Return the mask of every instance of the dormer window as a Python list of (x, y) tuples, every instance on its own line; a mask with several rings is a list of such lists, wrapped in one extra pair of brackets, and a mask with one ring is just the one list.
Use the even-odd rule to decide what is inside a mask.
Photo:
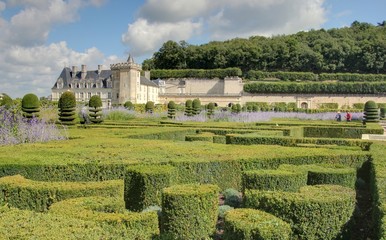
[(57, 82), (57, 87), (58, 89), (62, 89), (63, 87), (63, 80), (61, 79), (60, 78)]

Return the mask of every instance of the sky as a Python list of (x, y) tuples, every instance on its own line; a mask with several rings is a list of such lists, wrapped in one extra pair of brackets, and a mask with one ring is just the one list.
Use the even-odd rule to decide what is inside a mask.
[(283, 34), (289, 34), (312, 29), (325, 29), (345, 27), (356, 21), (374, 24), (386, 20), (386, 0), (218, 0), (45, 0), (0, 0), (0, 93), (6, 93), (13, 98), (22, 97), (29, 92), (41, 97), (49, 96), (53, 85), (64, 67), (87, 65), (87, 69), (95, 70), (100, 63), (104, 69), (109, 69), (110, 64), (125, 61), (130, 53), (140, 65), (143, 60), (151, 57), (167, 40), (179, 41), (183, 40), (196, 45), (236, 38), (246, 38), (257, 35), (268, 36)]

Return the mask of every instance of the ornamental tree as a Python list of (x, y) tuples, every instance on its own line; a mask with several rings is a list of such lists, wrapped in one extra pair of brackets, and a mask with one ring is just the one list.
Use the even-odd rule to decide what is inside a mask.
[(75, 119), (76, 99), (74, 93), (67, 91), (63, 93), (59, 99), (58, 105), (59, 111), (59, 121), (64, 125), (74, 125), (75, 123)]
[(95, 95), (91, 97), (89, 101), (89, 113), (90, 121), (93, 123), (99, 123), (103, 122), (102, 113), (102, 103), (101, 98), (97, 95)]
[(31, 93), (24, 95), (23, 99), (22, 100), (22, 106), (23, 116), (27, 118), (39, 117), (40, 107), (40, 102), (38, 98), (35, 94)]

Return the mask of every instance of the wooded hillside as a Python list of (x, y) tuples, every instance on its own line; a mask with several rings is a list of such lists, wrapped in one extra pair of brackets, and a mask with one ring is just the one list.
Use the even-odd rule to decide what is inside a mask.
[(238, 67), (246, 74), (250, 70), (273, 71), (289, 71), (323, 73), (345, 72), (358, 73), (386, 73), (386, 20), (376, 26), (368, 23), (362, 23), (355, 21), (348, 27), (325, 30), (324, 29), (301, 32), (291, 35), (284, 35), (269, 37), (254, 36), (247, 39), (234, 39), (221, 42), (217, 41), (197, 46), (191, 45), (184, 41), (179, 42), (169, 41), (165, 42), (159, 51), (155, 52), (152, 58), (143, 61), (143, 70), (154, 69), (212, 69)]

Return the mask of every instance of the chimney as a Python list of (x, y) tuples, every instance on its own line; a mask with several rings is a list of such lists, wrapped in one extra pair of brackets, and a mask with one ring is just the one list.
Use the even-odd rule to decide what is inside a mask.
[(101, 73), (102, 69), (102, 65), (98, 65), (98, 75)]
[(78, 70), (77, 71), (77, 66), (72, 66), (72, 78), (75, 78)]
[(85, 79), (87, 74), (86, 65), (82, 65), (81, 68), (82, 69), (81, 72), (81, 79)]

